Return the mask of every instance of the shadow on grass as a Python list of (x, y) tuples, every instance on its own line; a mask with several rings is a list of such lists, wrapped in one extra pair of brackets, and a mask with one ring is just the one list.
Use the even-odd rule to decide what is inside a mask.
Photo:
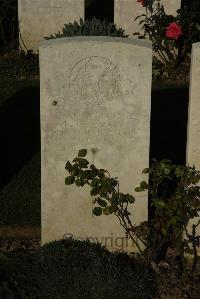
[(33, 157), (34, 153), (40, 149), (40, 106), (39, 87), (29, 87), (31, 88), (26, 88), (18, 92), (8, 100), (7, 100), (5, 104), (0, 107), (0, 139), (1, 143), (0, 150), (0, 163), (1, 167), (0, 176), (0, 187), (8, 183), (14, 174), (21, 169), (24, 164)]
[(157, 160), (166, 159), (172, 160), (172, 162), (176, 164), (180, 164), (184, 165), (186, 161), (186, 153), (187, 131), (188, 109), (189, 90), (186, 86), (185, 88), (169, 89), (152, 90), (151, 113), (151, 131), (150, 154), (150, 160), (156, 158)]

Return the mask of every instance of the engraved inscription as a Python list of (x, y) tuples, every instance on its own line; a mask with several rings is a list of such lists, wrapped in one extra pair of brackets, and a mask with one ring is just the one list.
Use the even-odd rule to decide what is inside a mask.
[(118, 67), (112, 63), (109, 59), (103, 57), (97, 56), (92, 56), (83, 59), (77, 62), (72, 69), (70, 73), (69, 84), (69, 89), (72, 97), (81, 101), (87, 101), (87, 104), (91, 103), (100, 104), (113, 99), (120, 94), (120, 73)]

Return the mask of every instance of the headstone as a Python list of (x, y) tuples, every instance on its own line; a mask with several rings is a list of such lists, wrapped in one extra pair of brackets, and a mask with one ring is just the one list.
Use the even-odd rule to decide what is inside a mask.
[(62, 31), (63, 25), (76, 20), (80, 21), (80, 18), (84, 18), (84, 0), (18, 0), (18, 14), (20, 33), (20, 39), (22, 46), (24, 42), (26, 48), (34, 50), (35, 52), (38, 50), (39, 42), (43, 38), (52, 34), (58, 33), (58, 31)]
[[(187, 154), (186, 161), (190, 166), (194, 165), (197, 170), (200, 170), (200, 118), (199, 114), (200, 110), (200, 57), (200, 42), (193, 44), (192, 51), (191, 67), (190, 76), (190, 93), (189, 104), (188, 121), (188, 125), (187, 148)], [(190, 222), (190, 227), (197, 222), (200, 218), (197, 218)], [(197, 231), (200, 236), (200, 226), (199, 224)]]
[[(76, 238), (88, 238), (93, 241), (99, 241), (112, 250), (118, 249), (133, 250), (124, 238), (124, 232), (117, 219), (114, 215), (96, 217), (92, 213), (92, 198), (87, 187), (65, 186), (65, 177), (70, 174), (65, 170), (65, 164), (68, 160), (72, 161), (80, 149), (84, 148), (88, 149), (87, 159), (98, 167), (106, 169), (110, 172), (111, 176), (119, 178), (121, 192), (134, 194), (134, 189), (144, 179), (141, 174), (142, 170), (149, 165), (150, 113), (151, 93), (152, 55), (151, 44), (146, 41), (109, 37), (76, 37), (56, 39), (42, 42), (40, 48), (41, 106), (41, 135), (42, 157), (42, 243), (72, 235)], [(136, 193), (137, 200), (131, 210), (134, 223), (139, 223), (147, 219), (147, 194)]]
[[(146, 9), (141, 3), (136, 0), (115, 0), (115, 9), (114, 16), (115, 22), (118, 27), (122, 27), (126, 32), (127, 35), (128, 33), (131, 37), (134, 32), (142, 32), (141, 27), (139, 24), (140, 19), (139, 19), (135, 21), (133, 20), (138, 16), (143, 14), (146, 13)], [(161, 0), (160, 3), (164, 6), (165, 10), (166, 13), (169, 14), (176, 15), (176, 11), (181, 7), (181, 0)]]

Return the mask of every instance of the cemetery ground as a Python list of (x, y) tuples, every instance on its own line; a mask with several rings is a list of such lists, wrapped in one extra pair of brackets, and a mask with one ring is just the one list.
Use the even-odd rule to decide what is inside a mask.
[[(68, 283), (75, 287), (67, 291), (72, 293), (70, 298), (79, 298), (77, 294), (83, 293), (82, 298), (109, 298), (113, 295), (111, 291), (115, 285), (119, 291), (115, 298), (132, 298), (130, 294), (136, 294), (134, 298), (200, 298), (199, 289), (199, 275), (181, 278), (177, 276), (178, 261), (173, 256), (169, 257), (168, 263), (160, 264), (156, 271), (149, 274), (147, 270), (135, 260), (122, 255), (116, 256), (104, 251), (98, 247), (81, 242), (65, 243), (53, 243), (44, 247), (40, 247), (40, 194), (41, 190), (40, 163), (39, 101), (39, 82), (35, 80), (26, 80), (22, 81), (8, 81), (3, 83), (0, 90), (1, 94), (0, 114), (1, 118), (1, 140), (4, 140), (3, 132), (9, 132), (9, 138), (5, 147), (1, 146), (1, 163), (2, 169), (1, 173), (0, 200), (0, 253), (0, 260), (2, 272), (3, 292), (2, 298), (29, 298), (28, 292), (32, 294), (40, 293), (41, 299), (54, 296), (57, 291), (56, 282), (60, 289), (62, 280), (68, 278)], [(169, 130), (172, 134), (174, 126), (172, 115), (170, 128), (166, 118), (156, 112), (156, 102), (158, 110), (162, 110), (159, 104), (164, 105), (163, 112), (168, 108), (170, 113), (169, 99), (174, 103), (178, 103), (177, 107), (174, 105), (176, 120), (179, 108), (187, 115), (188, 84), (181, 85), (177, 88), (176, 84), (161, 84), (154, 85), (152, 103), (155, 115), (152, 115), (151, 133), (153, 137), (156, 132), (157, 143), (163, 144), (163, 148), (159, 151), (153, 138), (151, 142), (151, 151), (159, 158), (163, 158), (162, 155), (166, 155), (177, 163), (184, 163), (185, 152), (180, 150), (177, 144), (183, 145), (185, 141), (185, 134), (181, 135), (178, 144), (175, 139), (176, 133), (169, 144)], [(181, 120), (177, 129), (181, 131), (186, 130), (186, 123), (181, 125)], [(119, 282), (122, 278), (123, 269), (123, 278), (130, 282), (130, 286)], [(138, 267), (134, 268), (133, 274), (130, 270), (132, 263), (137, 263)], [(124, 278), (124, 268), (126, 264), (127, 274)], [(87, 292), (95, 289), (96, 295)], [(107, 297), (103, 297), (102, 290), (106, 291)], [(31, 286), (30, 279), (34, 279), (35, 283)], [(11, 151), (7, 154), (8, 144)], [(113, 272), (118, 273), (117, 277), (113, 276)], [(81, 271), (85, 272), (84, 276), (80, 275)], [(60, 265), (57, 269), (57, 258)], [(160, 123), (159, 129), (154, 130)], [(54, 284), (55, 288), (49, 287)], [(117, 267), (117, 272), (113, 266)], [(87, 279), (89, 283), (85, 285)], [(31, 134), (32, 138), (27, 137)], [(55, 284), (56, 275), (57, 279)]]

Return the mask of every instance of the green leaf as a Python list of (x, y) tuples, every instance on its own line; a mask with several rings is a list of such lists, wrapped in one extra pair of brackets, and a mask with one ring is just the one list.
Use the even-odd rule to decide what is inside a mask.
[[(74, 164), (72, 167), (73, 170), (78, 170), (79, 167), (78, 164)], [(74, 160), (73, 161), (74, 163)]]
[(91, 197), (92, 196), (96, 196), (95, 195), (99, 194), (99, 190), (100, 192), (99, 188), (93, 188), (90, 192)]
[(135, 190), (135, 192), (140, 192), (144, 190), (140, 187), (136, 187)]
[(65, 183), (66, 185), (70, 185), (74, 183), (75, 179), (75, 177), (73, 176), (68, 176), (67, 178), (66, 176)]
[(112, 213), (116, 212), (117, 208), (116, 206), (108, 206), (103, 209), (103, 213), (106, 215), (112, 214)]
[(90, 171), (89, 175), (89, 179), (94, 180), (92, 179), (96, 178), (97, 174), (98, 173), (92, 170), (88, 170)]
[(74, 162), (78, 162), (79, 166), (82, 168), (87, 168), (87, 167), (89, 163), (86, 159), (82, 158), (76, 158), (72, 161)]
[(105, 178), (105, 174), (100, 170), (99, 169), (98, 176), (98, 177), (102, 179)]
[(97, 202), (101, 207), (106, 207), (107, 206), (107, 202), (104, 200), (100, 198), (99, 199), (98, 197)]
[(115, 187), (118, 185), (118, 181), (114, 179), (111, 179), (111, 184), (114, 188)]
[(92, 171), (97, 171), (98, 169), (92, 164), (90, 167), (90, 169), (94, 170)]
[(177, 177), (181, 177), (184, 173), (184, 172), (183, 168), (176, 168), (175, 170), (175, 174)]
[(154, 206), (155, 206), (163, 208), (166, 206), (165, 202), (161, 200), (153, 200), (153, 202), (152, 202)]
[(125, 194), (121, 193), (119, 193), (119, 199), (120, 203), (123, 203), (128, 202), (128, 199)]
[(77, 176), (79, 174), (79, 170), (77, 169), (73, 169), (72, 167), (71, 175), (73, 176)]
[(140, 184), (140, 188), (144, 190), (147, 190), (148, 188), (148, 184), (144, 181), (143, 180)]
[(91, 186), (93, 187), (97, 187), (99, 183), (99, 179), (95, 178), (93, 180), (92, 178)]
[(75, 183), (78, 187), (83, 186), (84, 186), (84, 181), (81, 179), (77, 179), (75, 182)]
[(85, 157), (87, 154), (87, 149), (81, 149), (80, 151), (79, 149), (78, 156), (79, 157)]
[(172, 218), (170, 221), (171, 224), (176, 224), (177, 222), (177, 217), (175, 216), (173, 217)]
[(135, 202), (135, 198), (131, 195), (130, 194), (126, 194), (126, 196), (128, 200), (129, 203), (134, 203)]
[(143, 168), (142, 174), (148, 174), (149, 172), (149, 168), (145, 168), (144, 170)]
[(65, 169), (69, 171), (70, 173), (72, 170), (72, 166), (70, 162), (68, 160), (65, 166)]
[(103, 215), (102, 214), (102, 208), (100, 207), (95, 207), (93, 210), (93, 214), (97, 216)]

